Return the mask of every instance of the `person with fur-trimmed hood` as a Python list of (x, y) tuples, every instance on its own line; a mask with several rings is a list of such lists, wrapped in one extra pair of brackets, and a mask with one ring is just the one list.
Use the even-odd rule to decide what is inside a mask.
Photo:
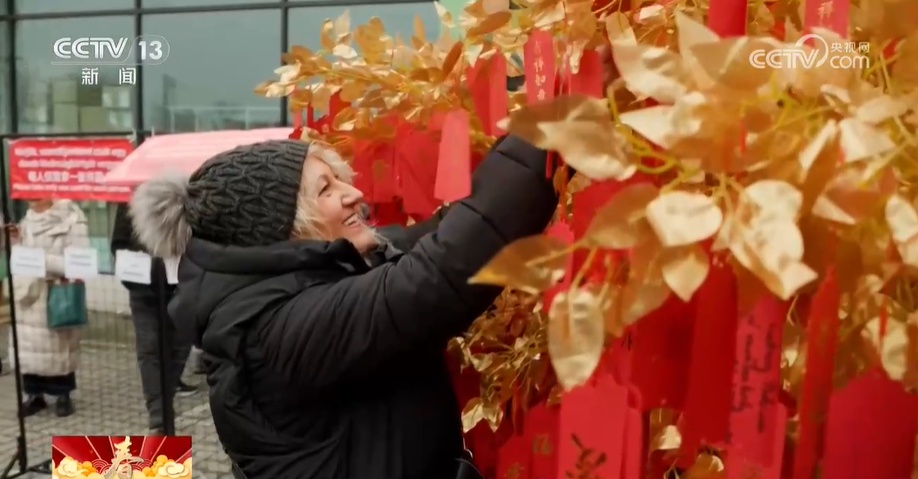
[(474, 173), (471, 196), (454, 204), (437, 220), (406, 229), (376, 231), (364, 219), (362, 193), (352, 185), (352, 169), (333, 151), (320, 145), (291, 140), (273, 141), (239, 147), (208, 160), (189, 178), (171, 175), (139, 185), (131, 204), (137, 236), (156, 256), (181, 256), (178, 291), (169, 307), (173, 318), (190, 318), (202, 345), (215, 427), (238, 478), (267, 479), (396, 478), (400, 479), (469, 478), (478, 476), (464, 454), (460, 416), (443, 353), (449, 338), (462, 334), (499, 294), (502, 288), (468, 284), (468, 279), (511, 241), (544, 231), (559, 199), (546, 172), (546, 152), (510, 135), (497, 143)]

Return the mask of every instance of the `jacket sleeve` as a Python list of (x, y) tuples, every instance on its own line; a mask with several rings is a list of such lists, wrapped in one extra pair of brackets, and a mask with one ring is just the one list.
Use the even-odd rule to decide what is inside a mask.
[(395, 247), (402, 251), (407, 251), (414, 247), (422, 237), (437, 230), (438, 226), (452, 206), (448, 205), (440, 208), (429, 219), (406, 227), (398, 225), (384, 227), (380, 229), (380, 234)]
[(261, 340), (269, 362), (299, 388), (313, 392), (340, 382), (368, 378), (381, 366), (413, 350), (443, 347), (450, 338), (462, 333), (496, 298), (502, 288), (470, 284), (466, 281), (509, 242), (544, 231), (557, 203), (557, 195), (545, 172), (546, 153), (514, 137), (509, 137), (492, 150), (473, 175), (472, 194), (449, 209), (432, 234), (425, 235), (405, 256), (360, 275), (351, 276), (337, 282), (311, 287), (278, 309), (261, 333)]

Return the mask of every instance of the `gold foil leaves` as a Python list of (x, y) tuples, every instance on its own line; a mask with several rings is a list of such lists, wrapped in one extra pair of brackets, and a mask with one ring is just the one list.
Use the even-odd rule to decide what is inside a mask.
[(572, 289), (554, 296), (549, 312), (548, 335), (548, 351), (560, 384), (567, 390), (583, 384), (587, 381), (599, 363), (605, 340), (605, 329), (600, 299), (593, 293), (585, 289)]
[(565, 162), (587, 177), (597, 180), (612, 179), (623, 180), (632, 176), (637, 171), (626, 151), (624, 140), (617, 130), (610, 115), (607, 101), (582, 95), (565, 95), (552, 100), (522, 107), (511, 113), (510, 117), (501, 121), (499, 127), (520, 137), (540, 148), (558, 152)]

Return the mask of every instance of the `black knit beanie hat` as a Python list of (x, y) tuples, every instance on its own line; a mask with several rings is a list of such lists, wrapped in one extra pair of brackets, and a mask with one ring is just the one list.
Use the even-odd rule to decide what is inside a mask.
[(189, 178), (178, 175), (170, 175), (145, 182), (137, 188), (130, 202), (135, 230), (139, 240), (155, 255), (163, 257), (178, 256), (183, 253), (188, 239), (192, 236), (225, 245), (244, 246), (267, 245), (289, 239), (293, 228), (303, 167), (308, 150), (308, 143), (295, 140), (274, 140), (243, 146), (221, 153), (206, 161)]

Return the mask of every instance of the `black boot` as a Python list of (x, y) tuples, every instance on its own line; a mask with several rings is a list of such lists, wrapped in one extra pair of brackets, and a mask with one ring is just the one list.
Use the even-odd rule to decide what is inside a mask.
[(63, 396), (59, 396), (56, 402), (55, 408), (55, 412), (58, 417), (66, 417), (72, 415), (75, 411), (72, 401), (69, 395), (65, 395)]
[(42, 395), (29, 395), (27, 399), (22, 406), (22, 413), (23, 417), (28, 417), (36, 414), (49, 406)]

